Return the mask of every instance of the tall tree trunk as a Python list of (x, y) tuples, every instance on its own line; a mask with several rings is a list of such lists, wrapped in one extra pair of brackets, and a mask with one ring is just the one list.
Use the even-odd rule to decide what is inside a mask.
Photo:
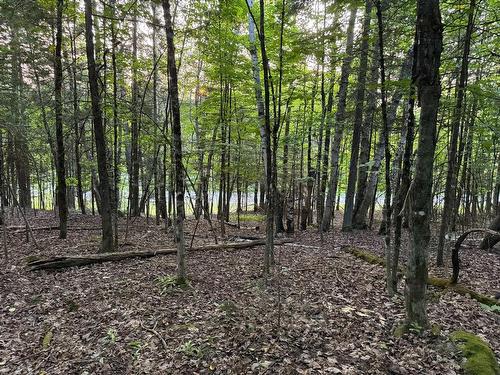
[(468, 20), (467, 27), (464, 39), (464, 43), (459, 80), (456, 90), (456, 104), (454, 109), (453, 118), (451, 125), (451, 135), (450, 146), (448, 156), (448, 167), (446, 179), (444, 203), (440, 228), (437, 252), (437, 266), (443, 266), (444, 262), (444, 245), (446, 233), (448, 232), (451, 220), (454, 210), (454, 204), (456, 200), (457, 180), (459, 165), (457, 165), (457, 147), (460, 127), (463, 115), (463, 104), (465, 96), (468, 74), (469, 55), (472, 35), (474, 26), (474, 21), (476, 2), (475, 0), (471, 0), (468, 12)]
[(62, 96), (62, 82), (63, 78), (62, 63), (62, 24), (63, 0), (58, 0), (56, 14), (56, 42), (54, 66), (55, 90), (55, 118), (56, 132), (57, 154), (56, 166), (57, 174), (57, 201), (59, 216), (59, 238), (65, 239), (67, 235), (68, 205), (67, 205), (65, 165), (65, 157), (63, 128), (62, 113), (63, 109)]
[(372, 135), (373, 131), (373, 124), (374, 116), (377, 104), (377, 100), (378, 96), (376, 87), (378, 83), (379, 74), (378, 63), (378, 47), (375, 46), (371, 64), (370, 77), (370, 84), (371, 88), (368, 90), (361, 131), (360, 148), (357, 183), (356, 196), (353, 215), (355, 224), (357, 222), (358, 212), (362, 202), (363, 202), (367, 186), (368, 173), (369, 169), (368, 165), (370, 157)]
[[(117, 38), (116, 21), (111, 19), (111, 44), (112, 42), (111, 54), (113, 89), (113, 105), (112, 103), (113, 111), (113, 206), (114, 242), (115, 249), (118, 245), (118, 216), (120, 199), (119, 195), (120, 193), (119, 185), (120, 181), (120, 172), (119, 168), (120, 160), (120, 154), (121, 148), (119, 144), (118, 103), (118, 78), (116, 52)], [(113, 16), (115, 13), (115, 0), (112, 0), (111, 4)]]
[(264, 0), (259, 0), (260, 20), (260, 30), (259, 34), (264, 83), (264, 132), (265, 162), (267, 166), (266, 173), (266, 196), (267, 200), (266, 209), (266, 244), (264, 258), (264, 274), (266, 278), (270, 271), (270, 267), (274, 262), (274, 212), (275, 184), (273, 184), (273, 157), (271, 153), (272, 148), (271, 143), (271, 138), (270, 103), (270, 80), (269, 63), (266, 50), (265, 29), (265, 9)]
[(205, 178), (204, 173), (204, 153), (205, 143), (204, 141), (205, 135), (199, 123), (199, 107), (201, 99), (200, 92), (200, 77), (203, 65), (201, 61), (198, 62), (197, 77), (195, 91), (195, 104), (194, 127), (196, 140), (197, 154), (197, 169), (199, 175), (196, 188), (196, 201), (194, 214), (196, 219), (200, 219), (203, 209), (202, 205), (203, 199), (202, 192)]
[[(247, 3), (249, 10), (248, 22), (249, 24), (248, 28), (249, 42), (249, 49), (252, 65), (252, 74), (254, 82), (254, 89), (257, 106), (257, 110), (259, 125), (259, 129), (261, 141), (261, 153), (264, 163), (264, 170), (263, 179), (267, 174), (267, 160), (265, 156), (266, 149), (265, 134), (265, 110), (261, 84), (259, 61), (258, 56), (256, 40), (256, 25), (251, 12), (251, 9), (253, 5), (253, 0), (248, 0)], [(261, 188), (260, 204), (262, 209), (263, 195), (264, 190)]]
[(415, 174), (410, 195), (410, 250), (407, 268), (405, 293), (406, 307), (406, 320), (408, 324), (417, 324), (422, 327), (426, 327), (428, 323), (425, 300), (428, 271), (427, 267), (428, 259), (428, 246), (430, 238), (430, 229), (429, 225), (432, 202), (433, 165), (436, 141), (436, 126), (440, 95), (440, 83), (439, 70), (442, 47), (442, 31), (441, 14), (438, 0), (418, 0), (417, 4), (416, 39), (416, 73), (412, 78), (418, 89), (418, 98), (421, 109), (419, 125), (419, 135)]
[(308, 121), (307, 140), (307, 179), (306, 186), (307, 190), (303, 208), (302, 207), (302, 212), (300, 230), (306, 230), (311, 217), (312, 211), (312, 193), (314, 185), (315, 176), (316, 170), (315, 172), (312, 166), (312, 128), (314, 116), (315, 102), (317, 88), (318, 72), (318, 68), (316, 68), (314, 83), (311, 96), (311, 108), (310, 117)]
[[(354, 216), (353, 221), (353, 227), (355, 228), (362, 229), (367, 227), (366, 218), (368, 211), (373, 201), (377, 182), (381, 164), (385, 154), (385, 140), (382, 135), (379, 140), (375, 151), (366, 189), (359, 207)], [(391, 104), (387, 112), (387, 118), (389, 130), (391, 130), (396, 118), (397, 112), (402, 96), (403, 91), (399, 89), (392, 95)], [(411, 61), (409, 53), (406, 59), (405, 59), (401, 68), (399, 80), (403, 80), (409, 77), (411, 72)], [(377, 55), (379, 54), (378, 47), (377, 49)]]
[(73, 121), (74, 143), (75, 162), (77, 185), (77, 195), (79, 208), (82, 214), (86, 214), (82, 178), (82, 173), (81, 158), (80, 145), (83, 132), (80, 129), (79, 110), (78, 97), (77, 72), (76, 68), (77, 62), (76, 37), (76, 14), (73, 19), (71, 42), (71, 54), (72, 62), (71, 67), (73, 103)]
[(13, 158), (11, 166), (12, 192), (16, 195), (16, 183), (18, 189), (19, 197), (18, 201), (19, 205), (22, 209), (31, 208), (30, 179), (30, 164), (28, 158), (29, 154), (26, 136), (27, 134), (24, 123), (24, 113), (21, 102), (22, 98), (23, 82), (22, 68), (19, 59), (19, 43), (17, 30), (13, 28), (11, 38), (11, 75), (12, 93), (11, 104), (14, 128), (12, 131), (12, 151)]
[(391, 192), (390, 156), (390, 146), (389, 142), (390, 130), (388, 122), (385, 75), (384, 44), (383, 20), (381, 0), (377, 0), (376, 3), (378, 27), (379, 60), (381, 84), (381, 102), (382, 116), (384, 145), (385, 163), (385, 194), (383, 214), (384, 220), (388, 224), (386, 229), (385, 238), (386, 265), (387, 271), (387, 278), (386, 282), (389, 295), (393, 295), (395, 291), (392, 287), (391, 276), (391, 265), (392, 261), (391, 246), (391, 233), (390, 229), (391, 215)]
[(137, 48), (137, 5), (135, 3), (133, 12), (132, 49), (132, 93), (131, 110), (132, 114), (131, 121), (131, 152), (130, 175), (130, 186), (129, 190), (130, 198), (130, 216), (140, 216), (139, 185), (139, 168), (140, 164), (139, 157), (139, 138), (140, 130), (139, 130), (138, 99), (139, 92), (138, 85), (138, 71)]
[(163, 0), (162, 2), (164, 13), (166, 37), (167, 41), (167, 62), (169, 77), (169, 94), (171, 107), (172, 121), (172, 132), (173, 140), (172, 144), (174, 156), (174, 169), (175, 181), (176, 203), (176, 213), (175, 224), (177, 248), (177, 277), (179, 283), (185, 283), (186, 277), (185, 255), (184, 220), (185, 216), (184, 197), (185, 188), (184, 179), (184, 172), (182, 158), (182, 140), (180, 114), (180, 107), (178, 93), (178, 84), (177, 69), (175, 59), (174, 32), (170, 10), (170, 4), (169, 0)]
[(330, 82), (328, 92), (328, 96), (324, 114), (325, 118), (326, 126), (323, 148), (323, 160), (321, 166), (321, 170), (320, 183), (318, 188), (317, 211), (318, 223), (321, 223), (324, 212), (325, 196), (328, 179), (329, 155), (330, 151), (331, 133), (333, 118), (332, 114), (333, 102), (333, 96), (335, 77), (335, 67), (332, 66)]
[(345, 204), (342, 231), (350, 231), (352, 228), (352, 222), (354, 206), (354, 197), (358, 172), (358, 164), (359, 148), (363, 117), (365, 92), (366, 76), (368, 61), (368, 56), (370, 27), (372, 6), (372, 0), (367, 0), (366, 2), (361, 44), (361, 51), (356, 92), (356, 102), (351, 149), (351, 155), (349, 167), (348, 183), (345, 198)]
[(110, 186), (107, 165), (107, 157), (106, 142), (104, 130), (98, 83), (99, 78), (96, 67), (94, 52), (93, 27), (92, 16), (92, 0), (85, 0), (85, 26), (86, 48), (90, 90), (92, 107), (93, 123), (97, 158), (99, 181), (100, 207), (102, 226), (102, 236), (101, 251), (108, 252), (112, 251), (114, 247), (113, 245), (114, 239), (113, 233), (112, 216)]
[[(401, 246), (401, 240), (403, 221), (405, 214), (403, 211), (405, 199), (407, 195), (411, 180), (411, 171), (415, 125), (414, 109), (415, 99), (415, 87), (412, 83), (410, 86), (406, 112), (405, 124), (402, 125), (406, 127), (406, 138), (404, 147), (403, 162), (402, 168), (398, 177), (399, 185), (396, 194), (396, 199), (394, 205), (394, 214), (393, 218), (394, 234), (394, 240), (390, 276), (391, 289), (397, 293), (397, 276), (400, 250)], [(416, 63), (416, 59), (414, 55), (415, 42), (412, 52), (413, 59), (412, 68), (412, 76), (415, 76)]]
[(330, 177), (329, 188), (320, 229), (323, 232), (329, 230), (335, 205), (335, 200), (337, 192), (340, 148), (342, 142), (345, 117), (348, 83), (353, 57), (354, 26), (356, 17), (357, 8), (352, 5), (350, 12), (349, 23), (347, 29), (346, 49), (341, 71), (340, 86), (339, 85), (337, 111), (335, 117), (335, 132), (331, 152), (330, 163)]

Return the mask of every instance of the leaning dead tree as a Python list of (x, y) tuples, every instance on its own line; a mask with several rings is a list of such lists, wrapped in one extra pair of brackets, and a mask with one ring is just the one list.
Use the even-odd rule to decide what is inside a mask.
[(462, 244), (469, 235), (473, 233), (481, 232), (491, 236), (500, 236), (500, 232), (485, 228), (474, 228), (465, 232), (459, 236), (455, 243), (454, 247), (452, 251), (452, 269), (453, 267), (452, 283), (457, 284), (458, 280), (460, 265), (459, 255), (459, 251)]

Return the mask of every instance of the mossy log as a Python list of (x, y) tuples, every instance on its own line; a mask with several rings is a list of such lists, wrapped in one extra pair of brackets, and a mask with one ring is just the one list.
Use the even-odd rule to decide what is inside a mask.
[[(463, 285), (457, 284), (450, 280), (429, 276), (427, 279), (427, 284), (432, 286), (451, 290), (461, 295), (469, 297), (483, 304), (490, 306), (497, 305), (497, 301), (494, 299), (477, 292)], [(361, 259), (371, 264), (385, 266), (386, 262), (384, 258), (367, 250), (350, 246), (346, 246), (342, 249)], [(403, 268), (399, 266), (399, 272), (404, 272)], [(498, 313), (495, 309), (494, 311)]]
[[(78, 256), (62, 256), (30, 261), (27, 265), (31, 271), (45, 269), (57, 269), (95, 264), (104, 262), (119, 261), (131, 258), (148, 258), (160, 255), (169, 255), (178, 253), (176, 248), (167, 248), (165, 249), (141, 250), (121, 252), (114, 252), (93, 254)], [(262, 245), (265, 245), (265, 239), (258, 239), (260, 240), (238, 242), (219, 244), (214, 244), (190, 248), (189, 251), (200, 251), (249, 248)], [(274, 245), (281, 245), (292, 241), (289, 239), (280, 239), (274, 241)]]

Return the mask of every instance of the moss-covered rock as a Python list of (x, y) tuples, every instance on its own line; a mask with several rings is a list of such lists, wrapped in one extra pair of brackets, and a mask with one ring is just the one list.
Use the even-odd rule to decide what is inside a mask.
[(495, 355), (487, 343), (477, 336), (471, 333), (464, 331), (456, 331), (451, 334), (451, 338), (461, 351), (466, 360), (463, 366), (465, 373), (471, 375), (500, 375), (500, 370)]

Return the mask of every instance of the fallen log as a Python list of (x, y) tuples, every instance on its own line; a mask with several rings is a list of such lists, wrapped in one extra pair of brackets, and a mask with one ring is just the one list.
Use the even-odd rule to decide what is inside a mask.
[(474, 228), (465, 232), (458, 237), (452, 250), (452, 269), (453, 267), (452, 283), (455, 284), (458, 282), (459, 271), (460, 269), (459, 250), (462, 244), (465, 240), (469, 234), (474, 233), (480, 232), (485, 233), (491, 236), (499, 236), (500, 233), (491, 229), (483, 228)]
[[(453, 291), (458, 294), (471, 298), (483, 304), (490, 306), (499, 306), (496, 300), (473, 290), (463, 285), (455, 284), (450, 280), (440, 278), (436, 277), (428, 276), (426, 284), (440, 288)], [(347, 252), (360, 259), (374, 265), (386, 266), (386, 259), (368, 250), (351, 246), (343, 246), (342, 250)], [(398, 272), (405, 273), (405, 269), (400, 266)], [(499, 315), (500, 312), (496, 310), (491, 310)]]
[[(57, 269), (96, 264), (105, 262), (118, 261), (131, 258), (148, 258), (160, 255), (176, 254), (177, 248), (167, 248), (165, 249), (140, 250), (121, 252), (102, 253), (77, 256), (68, 256), (52, 257), (47, 259), (35, 260), (30, 261), (27, 265), (31, 271), (46, 269)], [(203, 246), (194, 247), (188, 250), (189, 252), (194, 251), (225, 250), (223, 249), (243, 249), (261, 245), (265, 245), (265, 239), (258, 240), (232, 243), (218, 244), (214, 244)], [(274, 242), (275, 245), (281, 245), (292, 241), (289, 239), (279, 239)]]
[[(68, 231), (85, 231), (102, 230), (102, 227), (98, 226), (99, 227), (86, 227), (76, 226), (74, 227), (68, 227)], [(57, 230), (59, 229), (59, 228), (58, 224), (53, 226), (34, 227), (30, 229), (32, 231)], [(10, 226), (12, 227), (7, 227), (8, 230), (13, 230), (13, 234), (19, 233), (23, 233), (27, 230), (25, 226), (20, 227), (16, 226)]]

